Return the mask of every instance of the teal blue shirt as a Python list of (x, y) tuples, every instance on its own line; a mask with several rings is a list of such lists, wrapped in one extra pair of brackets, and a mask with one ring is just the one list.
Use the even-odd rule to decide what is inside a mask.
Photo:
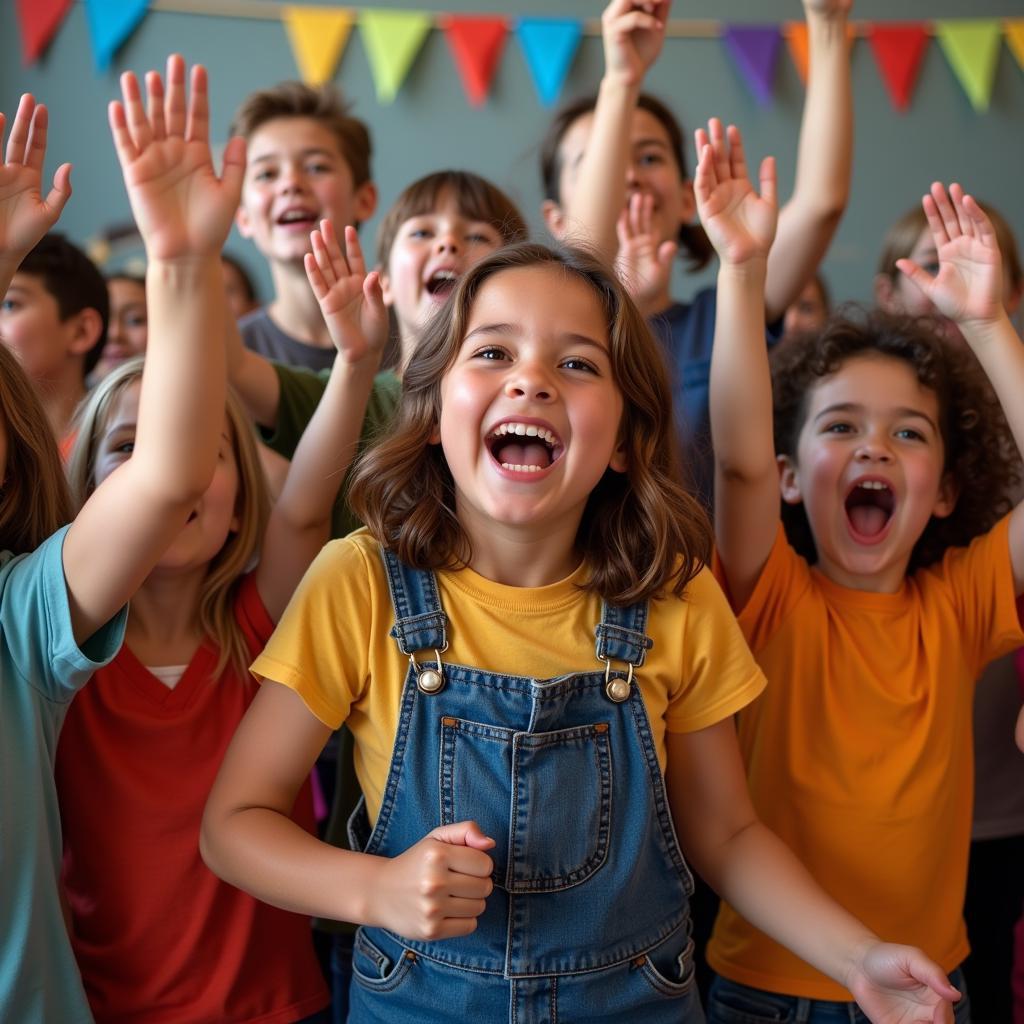
[(61, 830), (53, 770), (58, 735), (70, 700), (96, 669), (110, 661), (123, 642), (126, 609), (80, 647), (74, 641), (62, 561), (65, 527), (50, 537), (32, 554), (16, 556), (0, 552), (0, 1021), (71, 1024), (92, 1020), (65, 928), (58, 893), (61, 853)]

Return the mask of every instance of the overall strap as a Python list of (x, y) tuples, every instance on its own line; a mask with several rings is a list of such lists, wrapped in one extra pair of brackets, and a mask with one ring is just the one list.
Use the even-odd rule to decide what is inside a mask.
[(614, 606), (602, 601), (602, 618), (595, 630), (597, 658), (606, 663), (613, 661), (624, 662), (637, 669), (644, 664), (646, 653), (653, 645), (653, 640), (645, 634), (649, 603), (645, 600), (625, 607)]
[(435, 576), (431, 571), (413, 569), (401, 562), (394, 553), (382, 547), (381, 552), (395, 613), (395, 624), (389, 634), (397, 640), (403, 655), (410, 656), (421, 650), (431, 649), (443, 651), (447, 648), (447, 617), (442, 609)]

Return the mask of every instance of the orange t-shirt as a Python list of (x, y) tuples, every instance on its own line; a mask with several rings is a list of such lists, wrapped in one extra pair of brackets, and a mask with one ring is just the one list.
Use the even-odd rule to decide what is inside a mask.
[[(973, 801), (972, 711), (973, 685), (987, 663), (1024, 642), (1016, 605), (1008, 542), (1008, 518), (965, 548), (949, 549), (941, 561), (908, 577), (899, 593), (872, 593), (840, 587), (814, 570), (788, 545), (781, 524), (771, 555), (746, 606), (738, 614), (740, 625), (769, 682), (764, 693), (738, 715), (738, 732), (753, 801), (762, 820), (784, 840), (827, 892), (886, 940), (920, 946), (946, 970), (955, 968), (969, 952), (962, 916)], [(763, 934), (723, 903), (707, 953), (711, 967), (727, 978), (761, 989), (814, 999), (851, 1000), (850, 993)]]
[[(149, 1024), (287, 1024), (315, 1013), (329, 1002), (313, 947), (310, 919), (266, 905), (216, 877), (201, 860), (198, 847), (202, 810), (230, 739), (259, 687), (249, 675), (228, 669), (216, 679), (210, 677), (218, 656), (212, 645), (202, 645), (173, 689), (166, 688), (125, 646), (109, 666), (97, 672), (72, 703), (58, 745), (56, 772), (64, 839), (64, 882), (72, 917), (72, 942), (96, 1023), (144, 1020)], [(234, 609), (252, 655), (260, 651), (274, 628), (250, 574), (240, 585)], [(307, 783), (300, 792), (293, 816), (308, 832), (314, 829), (311, 791)]]

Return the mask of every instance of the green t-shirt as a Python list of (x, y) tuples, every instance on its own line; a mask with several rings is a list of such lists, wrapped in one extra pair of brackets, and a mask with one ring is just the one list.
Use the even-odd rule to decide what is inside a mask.
[[(261, 431), (262, 439), (271, 449), (290, 460), (325, 391), (330, 371), (314, 371), (273, 363), (280, 385), (280, 396), (276, 429), (272, 432)], [(401, 388), (400, 380), (393, 372), (387, 371), (376, 375), (368, 401), (357, 450), (357, 456), (390, 425), (398, 406)], [(342, 537), (363, 525), (353, 514), (347, 503), (348, 485), (347, 480), (340, 490), (332, 512), (331, 539)]]

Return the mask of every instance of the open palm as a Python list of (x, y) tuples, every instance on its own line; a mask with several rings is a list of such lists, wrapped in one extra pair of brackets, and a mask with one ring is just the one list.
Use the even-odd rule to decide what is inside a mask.
[(159, 75), (152, 71), (146, 76), (147, 105), (144, 109), (138, 82), (130, 71), (122, 76), (122, 101), (110, 105), (110, 125), (135, 219), (151, 259), (169, 260), (218, 252), (226, 239), (240, 196), (245, 159), (244, 141), (233, 138), (225, 149), (223, 177), (217, 178), (209, 145), (209, 116), (206, 74), (201, 65), (192, 68), (191, 91), (186, 108), (184, 60), (176, 55), (168, 59), (166, 95)]
[(607, 70), (624, 77), (633, 84), (640, 83), (661, 52), (665, 36), (665, 24), (670, 6), (670, 0), (613, 0), (602, 14), (602, 30)]
[(730, 125), (726, 134), (719, 119), (712, 119), (707, 130), (699, 129), (695, 136), (699, 160), (694, 186), (700, 220), (723, 262), (739, 265), (757, 258), (765, 259), (774, 239), (778, 213), (776, 199), (774, 160), (767, 158), (762, 162), (760, 173), (761, 196), (756, 193), (749, 179), (739, 129)]
[(951, 1000), (958, 998), (959, 993), (950, 985), (948, 979), (938, 966), (915, 948), (887, 943), (877, 942), (870, 947), (854, 977), (849, 982), (850, 990), (861, 1008), (875, 1024), (945, 1024), (953, 1019)]

